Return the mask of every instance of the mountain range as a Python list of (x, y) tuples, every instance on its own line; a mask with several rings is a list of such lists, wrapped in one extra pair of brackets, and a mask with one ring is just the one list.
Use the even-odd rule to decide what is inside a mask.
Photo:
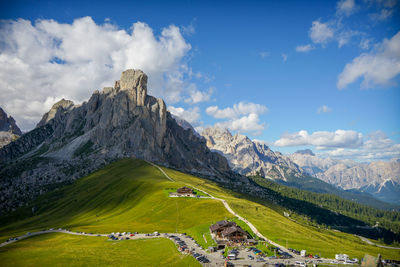
[[(2, 131), (14, 137), (7, 142), (13, 141), (0, 149), (0, 188), (1, 198), (0, 211), (7, 212), (23, 205), (31, 199), (52, 189), (86, 175), (111, 162), (123, 158), (139, 158), (207, 178), (231, 188), (238, 188), (240, 191), (256, 195), (263, 191), (245, 176), (259, 176), (291, 186), (320, 193), (333, 193), (348, 199), (378, 207), (393, 208), (374, 199), (362, 191), (369, 193), (382, 200), (399, 204), (399, 161), (365, 164), (317, 157), (312, 152), (307, 150), (288, 155), (272, 150), (263, 142), (254, 141), (241, 134), (232, 135), (228, 130), (215, 127), (207, 128), (200, 134), (186, 121), (169, 113), (163, 100), (147, 94), (147, 76), (141, 70), (131, 70), (123, 71), (120, 79), (111, 87), (106, 87), (100, 91), (96, 90), (88, 101), (78, 105), (69, 100), (61, 99), (45, 114), (34, 129), (22, 135), (13, 118), (0, 109), (0, 124)], [(354, 192), (346, 192), (350, 189), (358, 189)]]
[(147, 76), (141, 70), (131, 70), (123, 71), (120, 80), (116, 81), (114, 87), (107, 87), (100, 91), (95, 91), (89, 100), (79, 105), (75, 105), (72, 101), (62, 99), (51, 108), (32, 131), (26, 133), (0, 150), (1, 203), (0, 210), (5, 211), (23, 205), (26, 201), (52, 188), (56, 184), (65, 183), (86, 175), (104, 165), (119, 158), (139, 158), (197, 175), (206, 176), (216, 180), (220, 179), (225, 180), (235, 176), (231, 171), (226, 159), (218, 153), (211, 152), (207, 147), (204, 139), (200, 138), (190, 130), (186, 130), (178, 125), (167, 110), (163, 100), (147, 94)]
[(400, 160), (396, 159), (386, 162), (359, 163), (351, 160), (340, 160), (328, 158), (317, 157), (310, 151), (299, 151), (287, 156), (294, 162), (302, 168), (307, 173), (324, 181), (346, 190), (357, 189), (371, 194), (378, 199), (396, 204), (400, 204)]
[(239, 134), (232, 135), (227, 129), (223, 129), (216, 127), (211, 127), (205, 129), (201, 134), (206, 140), (207, 146), (213, 151), (218, 152), (226, 157), (232, 169), (244, 175), (251, 176), (257, 175), (266, 178), (294, 185), (301, 188), (306, 184), (313, 183), (318, 185), (314, 187), (314, 191), (323, 192), (322, 187), (326, 187), (325, 192), (330, 194), (333, 189), (328, 187), (322, 183), (311, 179), (311, 177), (317, 178), (321, 181), (328, 183), (340, 189), (351, 191), (352, 190), (368, 193), (380, 200), (396, 204), (400, 204), (400, 161), (395, 159), (389, 162), (360, 163), (350, 160), (340, 160), (328, 158), (318, 157), (309, 149), (298, 151), (292, 154), (284, 155), (279, 152), (271, 150), (267, 145), (262, 142), (250, 140), (247, 136)]

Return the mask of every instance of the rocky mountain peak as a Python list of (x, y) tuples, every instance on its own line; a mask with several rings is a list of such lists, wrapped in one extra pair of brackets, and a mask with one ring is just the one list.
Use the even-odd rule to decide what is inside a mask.
[(142, 71), (140, 70), (128, 69), (121, 74), (120, 82), (116, 81), (116, 87), (120, 87), (119, 89), (123, 91), (125, 90), (130, 92), (133, 95), (136, 102), (137, 106), (143, 106), (145, 102), (145, 99), (147, 95), (147, 82), (148, 78), (146, 74)]
[(65, 100), (63, 97), (60, 101), (56, 102), (48, 112), (44, 114), (41, 120), (37, 125), (36, 127), (39, 127), (44, 125), (54, 118), (59, 110), (68, 110), (74, 106), (74, 102), (70, 100)]
[(246, 136), (237, 133), (233, 136), (227, 129), (222, 129), (216, 126), (206, 129), (200, 134), (206, 139), (208, 147), (213, 151), (217, 151), (226, 157), (231, 167), (234, 170), (244, 175), (259, 175), (274, 179), (281, 179), (286, 180), (286, 176), (290, 175), (301, 176), (303, 171), (294, 163), (289, 159), (281, 154), (282, 153), (272, 151), (268, 146), (261, 142), (252, 140)]
[(8, 132), (19, 136), (23, 134), (17, 125), (13, 117), (12, 116), (8, 116), (6, 112), (0, 107), (0, 132)]
[[(95, 91), (87, 102), (77, 105), (71, 101), (63, 99), (55, 104), (43, 117), (35, 129), (0, 150), (0, 166), (8, 166), (21, 175), (10, 178), (14, 187), (27, 181), (33, 181), (29, 188), (36, 194), (40, 185), (34, 183), (36, 177), (50, 177), (41, 183), (50, 184), (78, 178), (98, 168), (103, 164), (121, 158), (133, 157), (146, 160), (177, 169), (223, 181), (231, 180), (236, 174), (232, 173), (227, 161), (222, 155), (210, 151), (205, 140), (194, 133), (181, 127), (166, 109), (166, 105), (162, 99), (147, 95), (147, 76), (142, 71), (130, 69), (123, 72), (120, 80), (116, 81), (114, 87), (107, 87), (100, 91)], [(24, 166), (12, 166), (8, 163), (16, 159), (20, 165), (25, 161), (29, 161), (30, 157), (35, 157), (35, 165), (40, 157), (44, 161), (35, 166), (30, 166), (28, 170), (24, 170)], [(3, 205), (10, 208), (18, 197), (25, 198), (21, 195), (7, 195), (8, 201)], [(6, 194), (0, 190), (0, 194)]]

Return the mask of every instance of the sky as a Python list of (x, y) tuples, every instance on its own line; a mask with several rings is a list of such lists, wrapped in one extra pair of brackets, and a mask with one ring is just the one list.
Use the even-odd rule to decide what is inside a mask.
[(170, 112), (187, 120), (198, 130), (215, 125), (266, 143), (274, 150), (291, 153), (299, 149), (309, 148), (321, 156), (351, 159), (363, 162), (400, 158), (400, 0), (285, 1), (98, 1), (94, 4), (88, 1), (15, 1), (0, 1), (0, 106), (16, 119), (18, 125), (25, 131), (33, 129), (44, 113), (61, 98), (71, 99), (78, 104), (87, 100), (94, 91), (114, 84), (124, 69), (141, 68), (149, 77), (148, 90), (150, 94), (164, 99)]

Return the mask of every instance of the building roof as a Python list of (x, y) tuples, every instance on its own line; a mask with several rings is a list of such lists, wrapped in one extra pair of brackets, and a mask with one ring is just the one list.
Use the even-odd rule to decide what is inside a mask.
[(193, 190), (191, 188), (184, 186), (185, 187), (178, 188), (177, 190), (178, 194), (180, 192), (189, 193), (193, 193)]
[(210, 230), (213, 232), (216, 231), (221, 228), (226, 227), (233, 226), (237, 224), (234, 222), (232, 222), (224, 220), (223, 221), (219, 221), (214, 224), (210, 226)]
[(223, 230), (221, 233), (223, 236), (228, 236), (232, 234), (233, 233), (238, 232), (242, 234), (247, 236), (248, 234), (243, 229), (238, 226), (234, 225), (235, 226), (232, 226)]

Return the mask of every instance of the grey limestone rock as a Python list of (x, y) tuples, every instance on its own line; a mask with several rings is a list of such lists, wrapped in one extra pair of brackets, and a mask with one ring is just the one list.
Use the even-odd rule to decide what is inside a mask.
[(303, 172), (299, 166), (283, 155), (281, 153), (272, 151), (268, 146), (261, 142), (251, 140), (246, 136), (238, 134), (233, 135), (226, 129), (222, 129), (218, 127), (211, 127), (204, 130), (201, 134), (206, 140), (207, 146), (213, 151), (219, 152), (227, 158), (232, 169), (244, 175), (259, 175), (267, 178), (274, 179), (287, 180), (287, 175), (302, 176)]
[[(162, 99), (147, 95), (147, 77), (141, 70), (127, 70), (122, 73), (120, 81), (115, 82), (115, 87), (107, 87), (100, 91), (95, 91), (88, 101), (76, 106), (72, 101), (63, 99), (55, 104), (43, 117), (35, 129), (25, 134), (19, 139), (0, 150), (0, 175), (11, 184), (9, 188), (18, 188), (28, 183), (33, 196), (37, 193), (42, 184), (51, 184), (71, 180), (93, 171), (108, 162), (121, 158), (132, 157), (146, 160), (184, 171), (216, 179), (228, 179), (232, 173), (225, 158), (219, 154), (210, 151), (207, 147), (204, 139), (190, 131), (179, 126), (167, 110), (166, 105)], [(10, 209), (18, 199), (25, 199), (26, 195), (18, 198), (17, 194), (10, 197), (16, 201), (10, 201), (3, 205)], [(8, 194), (0, 190), (2, 194)]]

